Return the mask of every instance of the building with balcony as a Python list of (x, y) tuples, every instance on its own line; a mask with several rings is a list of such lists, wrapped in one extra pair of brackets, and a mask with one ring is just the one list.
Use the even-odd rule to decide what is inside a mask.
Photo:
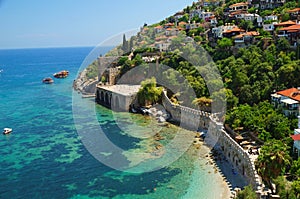
[(285, 116), (297, 116), (299, 115), (299, 111), (300, 93), (300, 88), (292, 88), (284, 90), (275, 93), (271, 95), (271, 100), (273, 105), (277, 108), (281, 108)]
[(274, 9), (274, 8), (282, 6), (286, 1), (287, 0), (248, 0), (249, 4), (250, 4), (255, 7), (262, 9), (262, 10), (267, 9)]
[(247, 11), (248, 9), (248, 3), (246, 2), (240, 2), (242, 3), (238, 3), (230, 5), (229, 8), (230, 9), (229, 12), (242, 11)]

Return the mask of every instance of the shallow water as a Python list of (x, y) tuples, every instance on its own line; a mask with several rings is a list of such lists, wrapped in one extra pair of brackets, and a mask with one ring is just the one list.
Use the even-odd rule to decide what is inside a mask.
[[(159, 156), (154, 156), (153, 152), (157, 143), (167, 147), (178, 134), (187, 136), (191, 133), (171, 125), (164, 127), (158, 126), (156, 122), (147, 117), (125, 113), (114, 113), (103, 107), (95, 104), (93, 99), (83, 99), (77, 94), (72, 92), (72, 83), (76, 76), (79, 68), (84, 59), (92, 49), (88, 48), (54, 48), (52, 49), (34, 49), (0, 50), (0, 81), (0, 128), (9, 127), (13, 128), (13, 134), (0, 136), (0, 198), (187, 198), (220, 198), (220, 194), (224, 192), (224, 185), (220, 176), (207, 161), (204, 154), (198, 155), (200, 151), (193, 148), (189, 150), (176, 161), (158, 170), (142, 173), (132, 173), (115, 170), (100, 162), (93, 156), (82, 142), (82, 138), (76, 128), (101, 127), (102, 131), (92, 132), (98, 135), (102, 133), (113, 143), (123, 151), (120, 155), (124, 160), (129, 168), (141, 164), (143, 169), (152, 164), (160, 164)], [(43, 78), (63, 69), (70, 70), (70, 76), (65, 79), (55, 79), (55, 83), (51, 85), (41, 84)], [(73, 118), (74, 106), (80, 106), (81, 122), (75, 126)], [(155, 141), (152, 136), (158, 132), (165, 140)], [(102, 55), (106, 52), (108, 48), (102, 48)], [(100, 155), (110, 157), (109, 152)], [(96, 118), (91, 118), (94, 110)], [(185, 140), (181, 139), (183, 145)]]

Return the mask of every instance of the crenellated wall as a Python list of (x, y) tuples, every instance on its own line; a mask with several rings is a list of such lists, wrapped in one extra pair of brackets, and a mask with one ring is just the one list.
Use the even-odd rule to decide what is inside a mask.
[(208, 129), (207, 135), (204, 141), (208, 144), (211, 144), (211, 147), (217, 147), (221, 149), (224, 155), (230, 162), (239, 172), (256, 190), (259, 196), (262, 190), (262, 184), (261, 180), (256, 171), (254, 164), (254, 159), (226, 132), (224, 128), (222, 123), (216, 121), (213, 114), (202, 111), (197, 110), (182, 106), (173, 104), (167, 96), (165, 92), (163, 92), (162, 103), (165, 108), (171, 115), (173, 119), (180, 123), (180, 127), (187, 127), (190, 129), (197, 130), (199, 127)]
[(208, 128), (209, 124), (210, 118), (209, 118), (211, 114), (207, 112), (202, 111), (193, 109), (188, 107), (173, 104), (167, 96), (165, 92), (163, 92), (162, 99), (162, 103), (166, 110), (171, 114), (173, 119), (178, 122), (180, 122), (180, 126), (191, 130), (198, 130), (199, 128), (206, 129)]

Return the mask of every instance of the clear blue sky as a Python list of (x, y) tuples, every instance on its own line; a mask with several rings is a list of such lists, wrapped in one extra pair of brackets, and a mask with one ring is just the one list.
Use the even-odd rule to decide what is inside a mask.
[(21, 48), (44, 47), (88, 46), (94, 46), (114, 35), (141, 27), (145, 23), (152, 24), (160, 21), (182, 9), (188, 5), (192, 4), (193, 0), (130, 0), (128, 1), (120, 0), (50, 0), (46, 1), (42, 0), (0, 0), (0, 48)]

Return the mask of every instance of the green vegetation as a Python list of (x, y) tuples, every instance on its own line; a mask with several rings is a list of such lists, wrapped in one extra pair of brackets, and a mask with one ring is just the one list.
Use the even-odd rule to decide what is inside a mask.
[(231, 125), (232, 129), (237, 129), (243, 127), (245, 131), (253, 132), (258, 135), (259, 138), (264, 141), (267, 141), (271, 139), (284, 139), (288, 138), (294, 128), (294, 126), (296, 119), (292, 122), (287, 118), (279, 111), (275, 111), (273, 107), (269, 102), (265, 101), (266, 102), (261, 102), (257, 105), (251, 106), (247, 104), (236, 107), (231, 110), (226, 116), (226, 122)]
[(289, 147), (284, 143), (278, 140), (268, 140), (260, 150), (260, 154), (257, 160), (256, 164), (256, 168), (258, 172), (258, 173), (266, 184), (271, 189), (272, 193), (274, 193), (274, 189), (272, 185), (272, 181), (282, 174), (283, 174), (286, 168), (290, 163), (290, 159), (291, 159), (288, 153), (288, 151)]
[[(138, 94), (141, 104), (148, 105), (159, 101), (162, 89), (156, 85), (156, 81), (150, 69), (149, 63), (145, 63), (142, 58), (142, 54), (154, 54), (159, 55), (159, 65), (169, 66), (162, 73), (156, 74), (158, 78), (163, 79), (166, 84), (173, 85), (175, 89), (169, 94), (173, 102), (202, 109), (210, 110), (212, 103), (217, 100), (227, 101), (227, 110), (225, 123), (233, 129), (241, 129), (257, 137), (264, 144), (256, 164), (259, 173), (267, 185), (272, 189), (271, 182), (276, 184), (276, 192), (283, 198), (300, 198), (300, 160), (292, 159), (294, 156), (291, 150), (292, 142), (290, 137), (298, 121), (293, 117), (288, 118), (283, 115), (281, 110), (276, 110), (270, 102), (270, 96), (273, 92), (300, 85), (300, 80), (298, 76), (300, 69), (299, 52), (291, 48), (289, 41), (284, 38), (280, 39), (259, 27), (256, 21), (252, 22), (244, 20), (233, 20), (225, 17), (225, 8), (235, 3), (247, 1), (244, 0), (226, 0), (226, 5), (222, 7), (212, 6), (203, 9), (214, 11), (219, 25), (227, 23), (237, 24), (240, 28), (250, 31), (257, 31), (261, 34), (250, 46), (242, 48), (236, 48), (232, 38), (226, 38), (209, 40), (206, 34), (208, 29), (204, 23), (197, 28), (186, 31), (182, 31), (175, 37), (169, 38), (170, 46), (167, 52), (158, 52), (155, 48), (155, 42), (167, 42), (165, 32), (156, 32), (155, 27), (159, 25), (163, 26), (168, 23), (182, 22), (188, 22), (190, 12), (198, 7), (197, 3), (184, 9), (185, 15), (177, 21), (173, 15), (160, 22), (149, 26), (145, 25), (143, 30), (127, 41), (124, 34), (122, 44), (109, 53), (109, 55), (125, 55), (117, 62), (121, 69), (120, 77), (130, 70), (137, 66), (141, 66), (140, 70), (147, 80), (142, 83), (142, 87)], [(286, 11), (297, 7), (297, 1), (291, 0), (280, 7), (270, 10), (263, 10), (253, 7), (249, 9), (249, 13), (256, 13), (263, 17), (276, 14), (281, 21), (287, 21), (291, 17)], [(238, 198), (255, 198), (252, 187), (247, 187), (239, 193)], [(89, 69), (89, 77), (95, 77), (97, 73), (96, 61)], [(223, 79), (219, 79), (211, 72), (215, 70), (213, 60)], [(191, 22), (200, 23), (204, 21), (197, 16), (192, 18)], [(202, 52), (200, 45), (208, 52), (212, 60)], [(186, 40), (187, 37), (192, 37), (197, 45)], [(210, 93), (209, 86), (214, 87), (214, 91)], [(273, 21), (265, 21), (266, 25)]]
[(257, 197), (255, 192), (253, 188), (254, 187), (248, 186), (247, 185), (244, 189), (237, 194), (237, 199), (257, 199)]
[(151, 105), (159, 101), (161, 97), (163, 89), (162, 87), (157, 87), (156, 82), (156, 80), (153, 76), (151, 79), (147, 79), (145, 80), (141, 83), (141, 87), (137, 94), (139, 102), (142, 105)]
[(98, 67), (99, 63), (98, 65), (98, 60), (96, 60), (86, 68), (87, 72), (86, 73), (86, 77), (89, 79), (93, 79), (98, 77), (99, 70)]

